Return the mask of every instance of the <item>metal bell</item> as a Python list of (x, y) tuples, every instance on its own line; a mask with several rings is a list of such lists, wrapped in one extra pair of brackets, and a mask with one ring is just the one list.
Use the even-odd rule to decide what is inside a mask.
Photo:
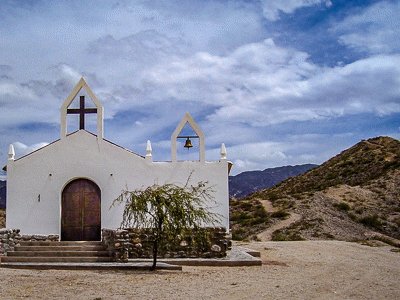
[(188, 149), (192, 148), (193, 146), (190, 139), (188, 138), (187, 137), (184, 147)]

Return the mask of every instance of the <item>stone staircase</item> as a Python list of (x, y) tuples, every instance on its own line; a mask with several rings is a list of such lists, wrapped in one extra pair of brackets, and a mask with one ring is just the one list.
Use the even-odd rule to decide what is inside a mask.
[(1, 263), (81, 263), (112, 262), (113, 260), (109, 253), (101, 242), (83, 241), (71, 242), (63, 241), (59, 242), (47, 241), (21, 241), (19, 246), (15, 247), (14, 251), (8, 251), (7, 256), (1, 257)]

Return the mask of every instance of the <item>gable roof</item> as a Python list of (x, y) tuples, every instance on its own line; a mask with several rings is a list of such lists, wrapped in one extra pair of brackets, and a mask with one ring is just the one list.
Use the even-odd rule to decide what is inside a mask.
[[(23, 159), (52, 145), (60, 141), (62, 139), (58, 139), (38, 149), (20, 157), (14, 160), (17, 161)], [(106, 139), (103, 139), (103, 141), (108, 143), (119, 148), (124, 150), (131, 154), (132, 154), (144, 159), (145, 157), (134, 152), (121, 146)], [(67, 135), (67, 136), (71, 136), (78, 133), (79, 131), (83, 131), (97, 138), (97, 135), (93, 133), (86, 130), (77, 130)], [(7, 171), (7, 165), (3, 167), (3, 171)]]

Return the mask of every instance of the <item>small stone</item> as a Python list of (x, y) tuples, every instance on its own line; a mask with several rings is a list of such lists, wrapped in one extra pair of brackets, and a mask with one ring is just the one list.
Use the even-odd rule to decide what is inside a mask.
[(188, 244), (186, 240), (182, 240), (180, 243), (181, 248), (182, 247), (184, 247), (188, 246)]
[(52, 234), (48, 236), (48, 239), (52, 241), (59, 240), (59, 235), (57, 234)]
[(211, 246), (211, 251), (214, 252), (221, 252), (221, 247), (218, 245), (215, 244)]

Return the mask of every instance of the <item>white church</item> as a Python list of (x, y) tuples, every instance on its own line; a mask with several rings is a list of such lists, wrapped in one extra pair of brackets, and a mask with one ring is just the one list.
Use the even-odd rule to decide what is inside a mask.
[[(42, 148), (16, 159), (13, 146), (10, 145), (6, 167), (7, 177), (7, 209), (6, 228), (19, 228), (22, 234), (58, 234), (61, 240), (69, 241), (101, 240), (101, 228), (115, 229), (120, 227), (124, 205), (110, 207), (124, 189), (131, 190), (145, 188), (154, 184), (174, 183), (183, 186), (191, 175), (190, 182), (194, 185), (201, 181), (206, 181), (215, 190), (214, 197), (216, 203), (212, 205), (213, 212), (220, 214), (222, 217), (219, 225), (229, 230), (229, 210), (228, 175), (232, 164), (227, 160), (225, 145), (221, 145), (220, 157), (219, 161), (205, 161), (205, 136), (190, 114), (186, 113), (182, 120), (177, 116), (177, 126), (171, 137), (171, 161), (153, 161), (151, 144), (148, 140), (144, 157), (105, 139), (103, 131), (104, 108), (82, 77), (61, 106), (61, 134), (59, 139)], [(186, 142), (185, 147), (191, 148), (191, 139), (198, 139), (198, 161), (179, 161), (177, 155), (177, 147), (179, 138)], [(85, 130), (85, 114), (97, 114), (96, 133)], [(79, 116), (79, 130), (69, 133), (67, 121), (69, 113)], [(181, 136), (182, 129), (188, 124), (193, 130), (194, 136)], [(93, 104), (90, 108), (85, 107), (85, 99), (82, 93), (89, 96)], [(79, 101), (79, 108), (72, 108), (75, 101)]]

